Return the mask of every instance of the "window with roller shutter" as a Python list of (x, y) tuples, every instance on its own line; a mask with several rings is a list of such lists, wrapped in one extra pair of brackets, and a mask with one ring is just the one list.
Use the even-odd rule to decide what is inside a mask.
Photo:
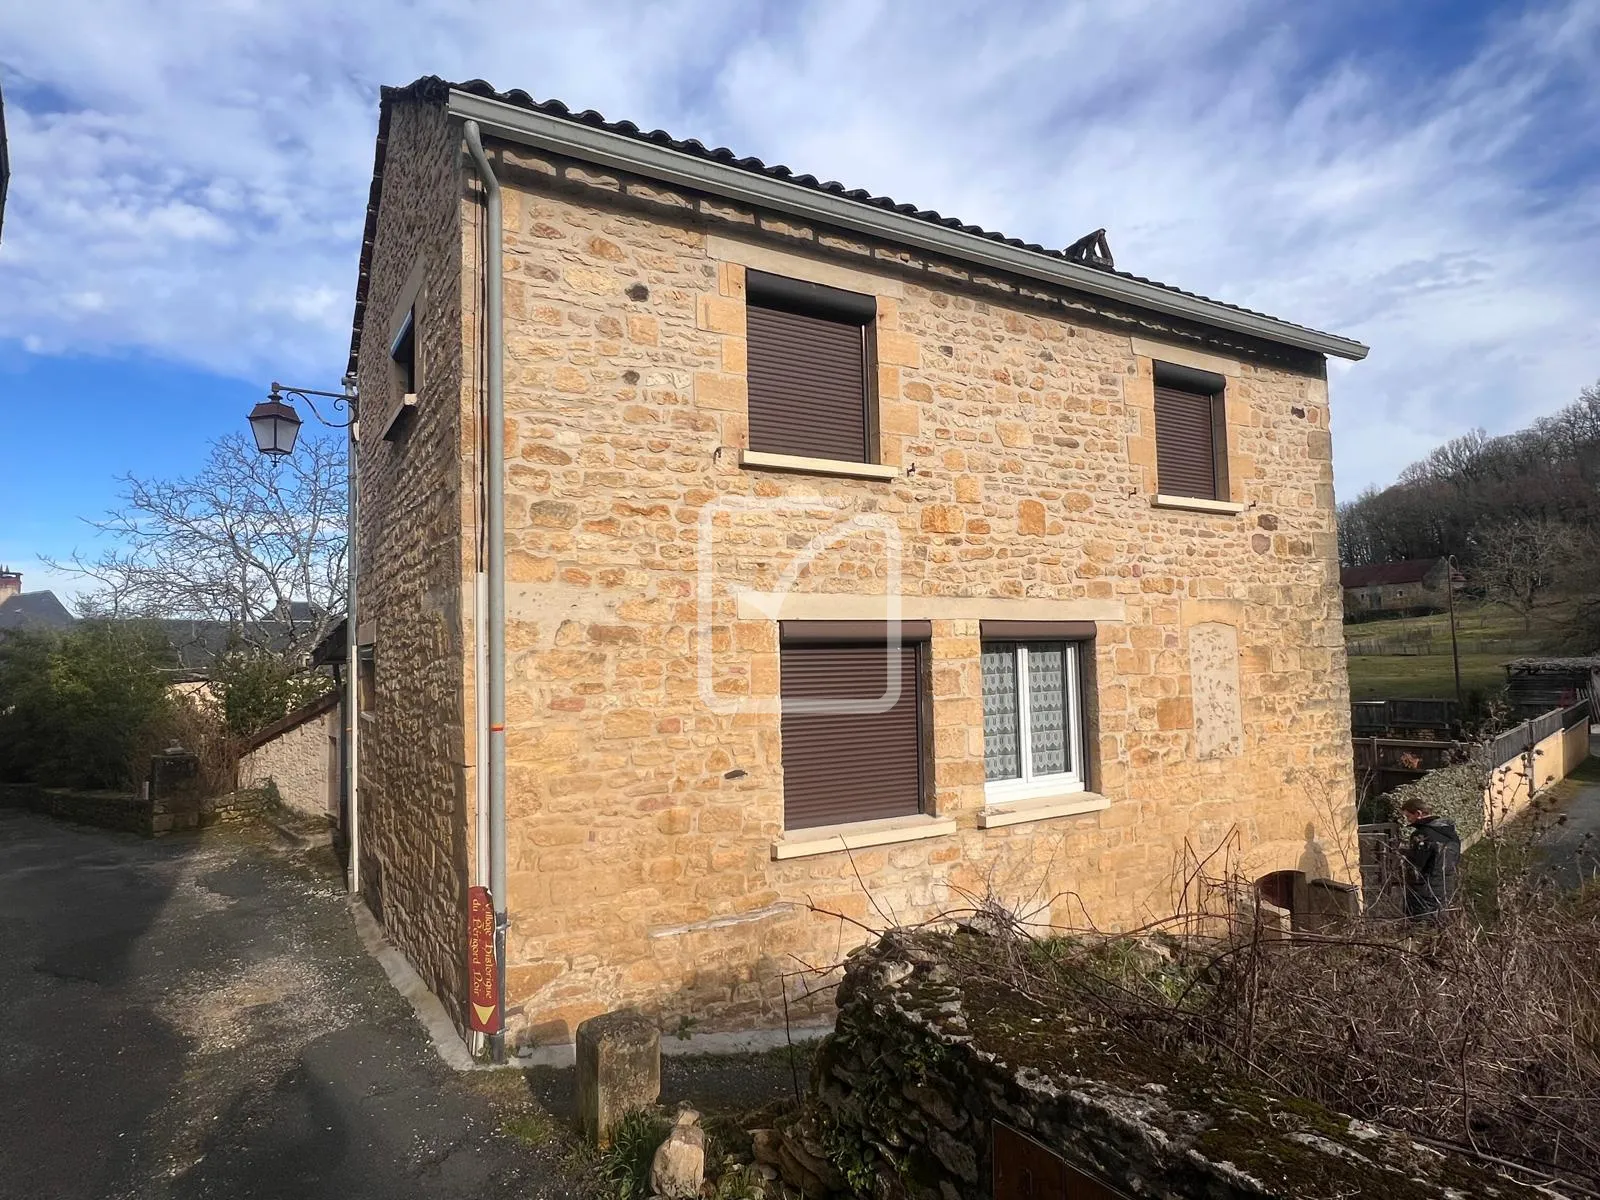
[(1157, 452), (1158, 491), (1165, 495), (1213, 500), (1228, 500), (1224, 406), (1225, 377), (1209, 372), (1159, 362), (1155, 363), (1155, 417)]
[(876, 298), (751, 270), (746, 273), (750, 450), (839, 461), (868, 462), (875, 460), (873, 398), (870, 383)]
[(781, 735), (786, 830), (915, 815), (923, 810), (925, 694), (922, 677), (928, 623), (901, 622), (899, 646), (889, 643), (882, 622), (782, 622), (780, 649)]

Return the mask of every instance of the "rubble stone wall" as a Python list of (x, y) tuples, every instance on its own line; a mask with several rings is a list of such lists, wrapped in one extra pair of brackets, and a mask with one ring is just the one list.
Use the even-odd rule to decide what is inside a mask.
[[(781, 1024), (788, 976), (789, 1019), (824, 1016), (797, 971), (836, 964), (868, 924), (917, 920), (991, 893), (1047, 922), (1120, 926), (1172, 910), (1182, 856), (1231, 844), (1233, 865), (1252, 875), (1283, 869), (1346, 878), (1354, 868), (1354, 801), (1325, 381), (1321, 359), (1179, 324), (579, 164), (506, 146), (492, 147), (505, 188), (510, 883), (509, 1004), (523, 1009), (526, 1040), (569, 1043), (580, 1019), (626, 1005), (709, 1029)], [(890, 570), (897, 570), (907, 617), (931, 618), (931, 784), (925, 807), (938, 836), (784, 859), (777, 619), (881, 615)], [(747, 469), (745, 270), (761, 269), (876, 296), (877, 428), (881, 462), (903, 470), (889, 481)], [(1097, 621), (1087, 692), (1092, 794), (1081, 812), (1006, 824), (985, 813), (979, 622), (995, 617)], [(1238, 512), (1156, 507), (1153, 364), (1159, 358), (1225, 374), (1228, 475)], [(1200, 729), (1192, 662), (1206, 664)]]
[[(1403, 1200), (1455, 1197), (1534, 1197), (1536, 1190), (1412, 1141), (1396, 1131), (1340, 1116), (1314, 1104), (1276, 1096), (1223, 1073), (1150, 1055), (1130, 1073), (1130, 1054), (1111, 1052), (1111, 1037), (1017, 996), (973, 1002), (956, 976), (935, 956), (893, 937), (853, 961), (839, 994), (839, 1024), (818, 1053), (813, 1090), (821, 1114), (800, 1125), (800, 1153), (778, 1161), (813, 1195), (906, 1197), (910, 1200), (981, 1200), (992, 1195), (996, 1156), (1020, 1166), (1015, 1149), (994, 1152), (995, 1127), (1006, 1126), (1063, 1160), (1065, 1168), (1133, 1197), (1202, 1196), (1217, 1200), (1286, 1196), (1315, 1200), (1361, 1195)], [(1048, 1178), (1049, 1159), (1033, 1158), (1035, 1178)], [(1096, 1194), (1069, 1188), (1047, 1194)]]
[[(389, 114), (387, 156), (359, 354), (362, 416), (358, 456), (360, 493), (358, 641), (372, 646), (374, 684), (370, 703), (358, 718), (359, 810), (363, 895), (391, 938), (458, 1020), (464, 1021), (467, 881), (470, 825), (468, 747), (471, 645), (463, 626), (464, 579), (471, 579), (469, 518), (476, 504), (463, 449), (474, 380), (464, 375), (462, 283), (465, 191), (460, 127), (431, 106), (396, 102)], [(410, 303), (416, 310), (417, 405), (401, 413), (401, 393), (390, 359), (391, 342)]]

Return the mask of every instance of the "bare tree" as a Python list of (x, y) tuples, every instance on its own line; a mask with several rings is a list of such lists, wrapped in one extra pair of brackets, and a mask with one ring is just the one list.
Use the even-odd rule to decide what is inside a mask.
[(235, 644), (297, 661), (334, 625), (344, 605), (346, 534), (346, 488), (342, 447), (334, 438), (303, 437), (294, 454), (278, 460), (267, 459), (242, 435), (227, 435), (212, 443), (206, 462), (194, 476), (168, 481), (124, 475), (119, 507), (88, 523), (113, 544), (97, 554), (75, 553), (69, 561), (50, 565), (76, 573), (94, 586), (81, 603), (86, 613), (119, 617), (185, 618), (225, 625)]
[(1472, 537), (1475, 561), (1475, 578), (1491, 601), (1510, 607), (1522, 616), (1525, 630), (1531, 629), (1533, 613), (1557, 582), (1568, 557), (1567, 544), (1571, 531), (1559, 523), (1544, 517), (1512, 517), (1481, 523), (1475, 528)]

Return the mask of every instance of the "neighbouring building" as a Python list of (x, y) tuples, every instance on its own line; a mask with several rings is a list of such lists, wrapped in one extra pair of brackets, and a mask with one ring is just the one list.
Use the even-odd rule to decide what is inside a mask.
[(69, 628), (76, 619), (51, 590), (29, 592), (22, 592), (23, 573), (0, 567), (0, 632), (13, 631), (43, 632)]
[(1452, 583), (1458, 590), (1464, 578), (1452, 570), (1447, 558), (1427, 558), (1344, 567), (1340, 573), (1346, 619), (1358, 620), (1379, 616), (1422, 615), (1445, 611), (1449, 604)]
[(427, 79), (383, 94), (350, 363), (359, 380), (360, 826), (365, 900), (458, 1020), (465, 1018), (468, 886), (478, 883), (480, 573), (483, 569), (485, 200), (464, 144), (463, 119), (477, 120), (503, 193), (507, 574), (508, 1007), (515, 1041), (560, 1047), (586, 1016), (628, 1005), (696, 1031), (774, 1026), (831, 1010), (831, 996), (807, 998), (869, 926), (962, 911), (995, 896), (1043, 925), (1125, 927), (1174, 910), (1185, 873), (1204, 855), (1252, 877), (1353, 877), (1355, 804), (1334, 516), (1325, 356), (1361, 359), (1363, 345), (1116, 271), (1102, 236), (1057, 252), (749, 158), (486, 87)]

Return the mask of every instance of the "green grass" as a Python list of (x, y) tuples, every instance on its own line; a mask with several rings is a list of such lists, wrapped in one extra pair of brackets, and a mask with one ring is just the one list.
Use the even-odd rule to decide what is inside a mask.
[[(1456, 695), (1451, 654), (1439, 655), (1351, 655), (1348, 660), (1352, 700), (1406, 698), (1452, 698)], [(1461, 659), (1462, 687), (1465, 694), (1475, 690), (1491, 695), (1504, 686), (1506, 679), (1504, 665), (1510, 656), (1498, 654), (1462, 654)]]
[[(1448, 613), (1427, 616), (1379, 620), (1344, 625), (1346, 645), (1380, 643), (1397, 646), (1409, 642), (1414, 646), (1426, 638), (1429, 654), (1351, 654), (1348, 658), (1352, 700), (1407, 698), (1453, 698), (1455, 694)], [(1456, 616), (1457, 641), (1461, 651), (1462, 692), (1495, 695), (1505, 684), (1505, 663), (1519, 656), (1543, 653), (1576, 652), (1568, 643), (1567, 624), (1572, 614), (1572, 601), (1558, 600), (1536, 612), (1530, 629), (1525, 629), (1521, 617), (1506, 607), (1466, 599), (1458, 604)]]

